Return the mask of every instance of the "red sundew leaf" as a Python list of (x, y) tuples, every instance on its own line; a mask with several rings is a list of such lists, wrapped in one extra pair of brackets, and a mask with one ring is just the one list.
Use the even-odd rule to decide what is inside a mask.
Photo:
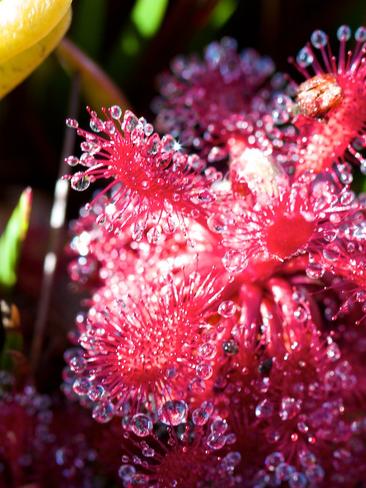
[[(73, 190), (84, 192), (92, 182), (101, 179), (111, 180), (97, 198), (107, 193), (116, 185), (112, 198), (113, 225), (121, 231), (129, 225), (134, 225), (134, 239), (141, 240), (146, 230), (149, 242), (158, 242), (162, 233), (172, 233), (179, 227), (188, 238), (188, 219), (204, 219), (208, 210), (206, 205), (215, 199), (210, 192), (210, 181), (198, 171), (204, 163), (200, 160), (180, 152), (180, 146), (171, 135), (167, 135), (160, 139), (153, 127), (143, 118), (138, 119), (131, 111), (127, 110), (122, 117), (122, 109), (118, 106), (114, 106), (105, 111), (105, 120), (99, 119), (95, 111), (90, 111), (90, 126), (96, 135), (78, 128), (77, 133), (86, 140), (80, 145), (83, 154), (79, 159), (74, 156), (67, 157), (65, 161), (72, 166), (82, 164), (87, 160), (88, 170), (80, 171), (69, 177)], [(78, 123), (74, 120), (68, 120), (69, 126), (77, 128)]]
[[(128, 404), (131, 412), (140, 413), (140, 405), (149, 404), (153, 409), (159, 408), (167, 401), (184, 393), (188, 398), (196, 393), (188, 387), (204, 379), (197, 376), (201, 367), (215, 368), (216, 346), (211, 337), (211, 328), (202, 325), (205, 318), (215, 312), (221, 291), (216, 289), (216, 275), (212, 272), (205, 278), (200, 275), (192, 276), (177, 284), (171, 274), (161, 283), (140, 280), (135, 289), (129, 288), (127, 295), (121, 289), (116, 296), (111, 296), (107, 303), (105, 299), (109, 292), (108, 286), (100, 289), (94, 296), (92, 306), (87, 317), (93, 330), (97, 321), (107, 332), (105, 337), (95, 335), (95, 342), (100, 348), (93, 351), (88, 349), (88, 342), (92, 339), (84, 329), (84, 324), (80, 324), (80, 330), (84, 338), (82, 345), (86, 354), (81, 359), (72, 354), (69, 360), (76, 377), (73, 387), (76, 394), (83, 395), (86, 388), (97, 393), (93, 416), (96, 420), (103, 423), (119, 409)], [(92, 368), (94, 372), (94, 378), (91, 382), (87, 377)], [(86, 374), (84, 378), (79, 377), (81, 367)], [(107, 355), (99, 354), (103, 347)], [(98, 307), (102, 302), (104, 311)], [(103, 392), (102, 398), (97, 392)]]
[[(343, 162), (359, 163), (362, 170), (366, 163), (362, 152), (366, 146), (365, 131), (366, 110), (365, 97), (365, 70), (366, 28), (362, 25), (353, 33), (349, 26), (343, 25), (337, 29), (337, 36), (339, 44), (338, 55), (332, 55), (328, 34), (318, 29), (312, 33), (309, 43), (300, 50), (296, 58), (295, 66), (306, 80), (297, 87), (297, 107), (302, 116), (295, 123), (299, 131), (298, 140), (299, 165), (296, 170), (298, 174), (308, 169), (318, 172), (331, 168), (335, 161), (342, 161), (337, 166), (340, 179), (343, 183), (349, 183), (349, 173)], [(308, 123), (304, 125), (304, 116)], [(353, 42), (353, 49), (348, 49)]]
[(131, 107), (125, 96), (119, 88), (99, 66), (81, 50), (69, 39), (64, 39), (56, 51), (61, 63), (68, 72), (79, 74), (81, 81), (81, 85), (83, 93), (88, 103), (93, 107), (97, 108), (103, 106), (109, 106), (115, 104), (120, 106), (124, 109)]
[[(254, 262), (272, 262), (282, 263), (302, 254), (311, 253), (318, 255), (322, 253), (322, 245), (318, 245), (324, 238), (328, 229), (332, 229), (332, 224), (329, 216), (337, 214), (340, 219), (353, 214), (357, 208), (357, 204), (353, 203), (353, 195), (346, 186), (340, 192), (335, 184), (322, 181), (317, 181), (311, 173), (305, 173), (291, 183), (281, 176), (275, 175), (271, 183), (269, 178), (261, 180), (261, 192), (254, 211), (247, 207), (240, 208), (235, 225), (229, 224), (223, 233), (223, 244), (228, 250), (223, 259), (224, 266), (230, 273), (237, 273), (248, 267)], [(262, 202), (264, 183), (268, 185), (268, 192)], [(258, 196), (257, 190), (253, 189), (254, 193)], [(282, 235), (286, 235), (286, 239), (282, 239)]]

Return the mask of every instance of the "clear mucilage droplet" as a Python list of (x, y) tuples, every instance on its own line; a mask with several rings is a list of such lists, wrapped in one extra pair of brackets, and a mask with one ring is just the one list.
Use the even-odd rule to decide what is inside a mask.
[(75, 393), (81, 396), (86, 395), (87, 395), (88, 392), (90, 387), (90, 381), (86, 378), (79, 378), (74, 381), (73, 385), (73, 389)]
[(194, 424), (200, 426), (206, 424), (213, 412), (214, 408), (214, 407), (213, 403), (209, 401), (204, 401), (201, 406), (193, 411), (192, 416), (192, 420)]
[(208, 379), (212, 376), (213, 372), (213, 369), (211, 365), (206, 363), (202, 363), (202, 364), (197, 365), (196, 370), (197, 377), (203, 380), (207, 380)]
[(359, 42), (366, 42), (366, 27), (361, 26), (356, 30), (355, 35), (355, 40)]
[(289, 420), (293, 418), (299, 413), (300, 409), (300, 401), (295, 399), (296, 398), (288, 397), (284, 397), (281, 402), (281, 405), (279, 413), (280, 418), (284, 421), (285, 421)]
[(153, 424), (150, 417), (147, 415), (140, 413), (135, 415), (134, 415), (131, 420), (130, 428), (133, 433), (140, 437), (144, 437), (148, 436), (151, 432), (153, 428)]
[(241, 252), (234, 250), (227, 251), (222, 259), (223, 264), (227, 271), (231, 274), (236, 274), (242, 272), (246, 268), (248, 264), (247, 260)]
[(311, 65), (314, 59), (312, 54), (310, 50), (306, 47), (303, 47), (299, 52), (296, 58), (296, 60), (299, 66), (305, 68)]
[(79, 191), (83, 191), (87, 189), (90, 186), (91, 180), (89, 176), (82, 172), (76, 172), (71, 178), (71, 186), (74, 190)]
[(111, 402), (107, 401), (103, 401), (105, 402), (98, 403), (94, 408), (92, 414), (92, 416), (97, 422), (102, 423), (106, 423), (110, 421), (114, 415), (115, 411), (114, 405)]
[(325, 270), (322, 264), (314, 262), (309, 261), (309, 263), (306, 269), (306, 274), (309, 278), (313, 279), (317, 279), (321, 278), (324, 274)]
[(66, 157), (64, 161), (70, 166), (73, 167), (79, 164), (79, 159), (75, 156), (71, 156), (73, 155)]
[(136, 473), (136, 468), (132, 465), (125, 464), (120, 467), (118, 473), (119, 476), (123, 482), (127, 483), (130, 481), (131, 481), (132, 476)]
[(163, 405), (159, 411), (159, 417), (160, 421), (168, 425), (176, 426), (180, 424), (185, 423), (187, 418), (188, 412), (188, 405), (183, 401), (173, 400), (167, 402)]
[(105, 390), (104, 390), (103, 386), (99, 385), (93, 385), (88, 391), (87, 395), (91, 401), (95, 402), (101, 399), (104, 394)]
[(218, 310), (219, 315), (220, 315), (225, 318), (229, 318), (235, 315), (237, 309), (236, 305), (233, 301), (229, 300), (226, 300), (219, 305)]
[(314, 47), (318, 49), (322, 48), (323, 47), (327, 44), (328, 38), (327, 34), (321, 30), (317, 30), (312, 33), (311, 38), (311, 42)]
[(70, 369), (76, 373), (81, 373), (86, 367), (87, 363), (85, 359), (82, 355), (79, 354), (74, 356), (70, 359), (69, 364)]
[(128, 110), (127, 110), (124, 115), (122, 125), (122, 129), (126, 132), (131, 132), (137, 127), (138, 123), (138, 119), (133, 113)]
[(256, 417), (260, 419), (264, 419), (269, 418), (272, 416), (274, 409), (272, 404), (268, 399), (264, 399), (256, 406), (255, 413)]
[(207, 438), (206, 443), (209, 448), (213, 450), (217, 450), (222, 448), (225, 445), (226, 441), (226, 436), (222, 434), (211, 433)]
[(70, 118), (67, 118), (66, 121), (66, 125), (67, 127), (75, 129), (79, 127), (78, 121), (74, 119)]
[(110, 108), (110, 113), (113, 119), (118, 120), (122, 117), (122, 110), (120, 106), (116, 105), (115, 105)]
[(89, 125), (93, 132), (98, 133), (104, 130), (104, 125), (103, 121), (96, 117), (92, 117), (89, 123)]
[(343, 25), (339, 27), (337, 31), (337, 37), (339, 41), (347, 41), (351, 38), (352, 32), (349, 26), (345, 25)]
[(273, 452), (266, 457), (264, 463), (266, 468), (270, 471), (274, 471), (275, 468), (279, 465), (285, 461), (283, 454), (280, 452)]

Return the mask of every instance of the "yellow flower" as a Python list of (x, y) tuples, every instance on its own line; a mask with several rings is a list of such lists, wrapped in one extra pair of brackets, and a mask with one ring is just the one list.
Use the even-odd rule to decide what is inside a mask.
[(71, 0), (0, 0), (0, 99), (29, 75), (49, 54), (57, 45), (69, 27), (71, 19)]

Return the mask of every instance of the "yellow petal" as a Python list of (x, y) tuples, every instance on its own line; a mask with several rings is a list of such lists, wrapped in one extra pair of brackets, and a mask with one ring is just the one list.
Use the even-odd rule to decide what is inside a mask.
[(11, 58), (39, 42), (61, 23), (70, 7), (72, 0), (0, 0), (0, 63)]
[(50, 33), (36, 44), (10, 59), (0, 64), (0, 99), (4, 96), (17, 85), (25, 79), (50, 53), (57, 45), (60, 41), (69, 27), (71, 19), (71, 7), (66, 14)]

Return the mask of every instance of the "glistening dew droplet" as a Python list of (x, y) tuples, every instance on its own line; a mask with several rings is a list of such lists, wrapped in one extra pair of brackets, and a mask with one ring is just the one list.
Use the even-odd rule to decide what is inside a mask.
[(323, 47), (327, 44), (328, 37), (327, 37), (326, 33), (320, 30), (317, 30), (313, 32), (311, 36), (311, 42), (314, 47), (318, 49), (322, 48)]
[(204, 401), (201, 406), (193, 411), (192, 416), (192, 420), (194, 424), (200, 426), (206, 424), (213, 412), (214, 408), (214, 407), (213, 403), (209, 401)]
[(339, 41), (347, 41), (351, 38), (352, 32), (349, 26), (347, 25), (343, 25), (339, 27), (337, 31), (337, 37)]
[(90, 185), (91, 181), (89, 176), (82, 172), (76, 172), (72, 177), (70, 181), (71, 181), (71, 186), (74, 190), (79, 191), (83, 191), (87, 189)]
[(133, 433), (140, 437), (144, 437), (148, 436), (151, 432), (153, 428), (153, 424), (149, 416), (141, 413), (133, 416), (131, 420), (130, 428)]
[(71, 156), (73, 155), (66, 157), (64, 161), (70, 166), (72, 167), (76, 166), (79, 162), (79, 159), (75, 156)]
[(229, 300), (226, 300), (220, 304), (218, 308), (218, 312), (221, 316), (225, 318), (229, 318), (236, 314), (236, 305), (233, 301)]
[(89, 390), (87, 394), (90, 400), (94, 402), (95, 402), (101, 399), (104, 393), (104, 389), (103, 386), (99, 385), (93, 385)]
[(225, 435), (213, 433), (211, 433), (207, 438), (206, 442), (208, 447), (211, 449), (216, 450), (220, 449), (224, 446), (226, 442), (226, 438)]
[(105, 423), (109, 422), (112, 418), (114, 414), (115, 409), (113, 404), (107, 400), (96, 405), (93, 410), (92, 415), (95, 420), (100, 423)]
[(116, 105), (115, 105), (110, 108), (110, 113), (113, 119), (118, 120), (121, 118), (122, 114), (122, 110), (120, 106)]
[(247, 267), (248, 263), (245, 257), (241, 252), (234, 250), (227, 251), (222, 259), (223, 264), (226, 270), (231, 274), (237, 274), (243, 271)]
[(356, 30), (355, 35), (355, 37), (356, 41), (361, 42), (366, 42), (366, 27), (361, 26)]
[(79, 125), (77, 120), (71, 118), (67, 118), (66, 121), (66, 125), (67, 127), (75, 129), (78, 128)]
[(296, 58), (296, 62), (300, 65), (298, 66), (305, 68), (311, 65), (314, 59), (314, 58), (310, 50), (306, 47), (303, 47), (299, 52)]
[(256, 406), (255, 413), (256, 417), (262, 419), (270, 418), (272, 416), (274, 409), (272, 404), (268, 399), (264, 399)]
[(161, 408), (159, 412), (159, 419), (164, 423), (168, 425), (176, 426), (182, 423), (185, 423), (187, 418), (188, 412), (188, 405), (183, 401), (173, 400), (165, 403)]
[(285, 461), (284, 457), (282, 453), (277, 451), (268, 455), (265, 459), (264, 463), (266, 467), (269, 471), (274, 471), (275, 468), (279, 465)]
[(127, 483), (130, 481), (131, 481), (132, 476), (136, 473), (136, 469), (134, 466), (125, 464), (120, 467), (118, 473), (119, 476), (123, 482)]
[(89, 390), (90, 386), (90, 381), (86, 378), (79, 378), (75, 380), (73, 384), (73, 389), (75, 392), (77, 394), (82, 396), (87, 394)]

